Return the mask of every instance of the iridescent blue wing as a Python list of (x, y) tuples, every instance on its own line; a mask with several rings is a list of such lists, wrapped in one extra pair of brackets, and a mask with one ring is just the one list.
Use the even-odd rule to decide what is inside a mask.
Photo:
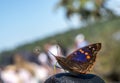
[(96, 44), (92, 44), (79, 49), (78, 49), (72, 53), (68, 56), (67, 57), (66, 59), (71, 61), (80, 62), (82, 63), (90, 61), (92, 58), (93, 57), (94, 57), (101, 48), (101, 43), (94, 43)]

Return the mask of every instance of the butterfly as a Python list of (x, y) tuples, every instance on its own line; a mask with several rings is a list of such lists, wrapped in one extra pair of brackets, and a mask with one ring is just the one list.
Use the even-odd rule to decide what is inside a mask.
[(89, 70), (90, 72), (90, 68), (91, 69), (93, 65), (96, 60), (96, 56), (98, 52), (101, 48), (101, 43), (93, 43), (95, 44), (91, 44), (82, 48), (80, 48), (75, 51), (66, 57), (55, 56), (54, 54), (54, 56), (61, 67), (65, 70), (69, 71), (70, 73), (77, 74), (86, 74)]

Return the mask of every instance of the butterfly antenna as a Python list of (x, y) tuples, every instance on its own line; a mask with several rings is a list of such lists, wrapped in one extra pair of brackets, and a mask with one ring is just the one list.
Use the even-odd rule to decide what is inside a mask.
[(55, 57), (56, 57), (53, 53), (48, 50), (49, 53)]

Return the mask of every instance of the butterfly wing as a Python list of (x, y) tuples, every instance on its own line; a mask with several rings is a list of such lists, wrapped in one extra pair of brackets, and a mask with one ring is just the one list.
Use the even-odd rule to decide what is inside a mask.
[(96, 55), (98, 51), (99, 51), (101, 47), (101, 43), (94, 43), (96, 44), (92, 44), (85, 47), (79, 49), (75, 51), (68, 56), (66, 58), (66, 63), (70, 65), (70, 68), (74, 71), (72, 72), (81, 73), (85, 73), (90, 70), (90, 69), (93, 65), (93, 63), (94, 63), (96, 59)]
[(86, 62), (90, 61), (92, 57), (96, 55), (97, 53), (101, 48), (101, 43), (94, 43), (96, 44), (92, 44), (82, 48), (78, 49), (72, 53), (68, 56), (65, 58), (68, 60), (79, 62), (83, 63)]

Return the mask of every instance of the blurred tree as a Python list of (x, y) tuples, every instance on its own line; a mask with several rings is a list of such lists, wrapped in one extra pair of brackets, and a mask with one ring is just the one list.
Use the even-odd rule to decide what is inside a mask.
[(56, 8), (63, 7), (65, 9), (66, 13), (66, 17), (69, 18), (73, 15), (76, 14), (78, 14), (81, 20), (89, 22), (90, 19), (91, 21), (91, 19), (96, 21), (97, 20), (98, 20), (105, 16), (106, 18), (106, 14), (107, 16), (109, 12), (111, 16), (111, 12), (106, 8), (105, 8), (104, 4), (106, 3), (104, 2), (108, 0), (60, 0), (56, 6)]

